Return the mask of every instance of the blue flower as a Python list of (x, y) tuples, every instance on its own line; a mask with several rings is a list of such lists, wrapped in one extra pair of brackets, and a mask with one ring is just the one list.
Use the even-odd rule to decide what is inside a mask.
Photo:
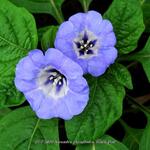
[(84, 72), (85, 73), (89, 73), (93, 75), (94, 76), (98, 76), (104, 73), (109, 66), (114, 62), (117, 56), (117, 51), (115, 47), (114, 47), (116, 43), (116, 39), (111, 22), (109, 20), (103, 19), (102, 20), (101, 14), (95, 11), (89, 11), (86, 13), (78, 13), (70, 17), (69, 20), (61, 24), (57, 33), (55, 43), (55, 47), (60, 50), (67, 56), (78, 63), (82, 68)]
[(84, 109), (87, 104), (89, 96), (89, 89), (86, 81), (83, 77), (83, 70), (78, 64), (73, 61), (56, 49), (51, 48), (46, 51), (45, 56), (41, 50), (33, 50), (17, 64), (16, 70), (15, 83), (16, 87), (22, 92), (23, 92), (27, 100), (30, 104), (32, 108), (36, 113), (39, 118), (47, 119), (57, 117), (59, 117), (67, 120), (72, 118), (73, 116), (81, 113)]

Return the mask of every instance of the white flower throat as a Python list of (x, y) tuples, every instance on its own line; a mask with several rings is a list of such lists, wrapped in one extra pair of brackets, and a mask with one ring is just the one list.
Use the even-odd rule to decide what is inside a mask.
[(99, 47), (99, 41), (97, 37), (91, 32), (87, 30), (85, 30), (83, 31), (74, 39), (73, 44), (74, 49), (78, 57), (78, 58), (87, 59), (85, 58), (90, 58), (94, 56), (97, 56), (100, 45)]
[(39, 87), (39, 89), (41, 89), (45, 95), (49, 97), (49, 96), (55, 99), (61, 98), (61, 97), (65, 96), (68, 90), (67, 81), (66, 77), (57, 70), (50, 66), (45, 68), (39, 73), (37, 80), (37, 83)]

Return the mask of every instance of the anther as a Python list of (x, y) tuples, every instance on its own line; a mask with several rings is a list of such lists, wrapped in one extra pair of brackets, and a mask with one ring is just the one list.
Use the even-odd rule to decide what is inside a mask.
[(79, 42), (82, 44), (84, 44), (84, 41), (82, 40)]
[(62, 85), (62, 82), (60, 81), (57, 83), (60, 85)]
[(49, 80), (53, 80), (54, 78), (55, 77), (51, 76), (50, 75)]
[(83, 49), (85, 47), (81, 45), (80, 48)]
[(90, 44), (90, 48), (94, 47), (93, 46), (93, 44)]

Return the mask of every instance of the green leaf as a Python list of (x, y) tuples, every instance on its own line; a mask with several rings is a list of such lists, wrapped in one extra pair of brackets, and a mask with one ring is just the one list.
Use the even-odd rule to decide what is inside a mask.
[(7, 108), (2, 108), (4, 109), (0, 109), (0, 119), (4, 117), (4, 116), (10, 112), (11, 112), (11, 109)]
[(143, 133), (143, 129), (137, 129), (129, 127), (123, 120), (120, 120), (120, 122), (122, 125), (125, 131), (126, 132), (124, 137), (123, 139), (123, 143), (131, 150), (139, 150), (139, 145), (141, 137)]
[(140, 51), (135, 54), (130, 56), (129, 58), (128, 56), (128, 60), (134, 60), (139, 61), (142, 65), (145, 72), (150, 83), (150, 36), (143, 50)]
[(150, 115), (147, 115), (147, 119), (148, 119), (146, 127), (141, 138), (140, 145), (139, 146), (139, 150), (150, 150)]
[(58, 141), (58, 126), (57, 120), (54, 119), (50, 120), (41, 120), (36, 117), (32, 110), (28, 107), (24, 107), (11, 112), (0, 120), (0, 134), (1, 132), (0, 141), (0, 148), (4, 150), (10, 150), (14, 149), (21, 150), (59, 150), (59, 145), (53, 142)]
[(129, 72), (126, 67), (120, 64), (116, 63), (112, 65), (109, 70), (109, 73), (112, 74), (112, 75), (117, 81), (118, 82), (129, 89), (133, 89), (132, 81), (131, 76)]
[(144, 19), (145, 27), (146, 25), (146, 30), (144, 31), (149, 32), (150, 32), (150, 12), (149, 14), (150, 6), (150, 0), (142, 0), (142, 7)]
[(131, 128), (130, 133), (126, 133), (125, 138), (124, 136), (123, 143), (131, 150), (139, 150), (139, 144), (143, 131), (142, 129), (137, 129)]
[(122, 102), (125, 94), (124, 87), (119, 83), (117, 81), (110, 73), (106, 73), (106, 74), (98, 78), (91, 77), (91, 76), (87, 77), (88, 82), (90, 89), (90, 97), (89, 102), (83, 113), (77, 116), (70, 120), (65, 122), (66, 124), (66, 130), (69, 140), (73, 141), (94, 140), (103, 135), (110, 126), (121, 116), (122, 112)]
[(140, 0), (114, 0), (113, 2), (106, 13), (104, 14), (104, 18), (108, 19), (112, 22), (117, 39), (117, 44), (116, 46), (119, 51), (120, 54), (126, 54), (132, 51), (137, 47), (137, 43), (139, 38), (144, 30), (143, 16), (142, 13), (141, 5), (139, 1)]
[(9, 0), (18, 6), (23, 7), (24, 7), (30, 11), (30, 12), (35, 13), (47, 13), (53, 16), (58, 22), (58, 23), (62, 23), (64, 19), (63, 18), (62, 12), (61, 10), (61, 6), (64, 1), (65, 0)]
[(0, 6), (0, 65), (0, 108), (10, 106), (17, 105), (23, 102), (24, 98), (21, 93), (19, 93), (16, 89), (14, 85), (14, 79), (15, 67), (19, 60), (27, 54), (29, 50), (31, 50), (37, 47), (37, 32), (35, 22), (33, 16), (27, 11), (23, 8), (19, 8), (9, 2), (10, 1), (4, 0), (0, 0), (1, 5)]
[(85, 12), (87, 12), (89, 8), (90, 4), (92, 1), (93, 0), (79, 0), (79, 1), (81, 4)]
[(76, 148), (76, 150), (128, 150), (128, 149), (125, 145), (111, 137), (112, 136), (105, 135), (100, 139), (95, 142), (97, 143), (90, 144), (86, 144), (78, 145)]
[(48, 30), (44, 33), (41, 41), (41, 45), (43, 50), (47, 50), (49, 48), (54, 47), (54, 43), (56, 35), (57, 29), (58, 31), (58, 26), (50, 26)]
[(38, 41), (41, 41), (42, 38), (44, 33), (52, 26), (44, 26), (46, 27), (42, 27), (38, 29)]

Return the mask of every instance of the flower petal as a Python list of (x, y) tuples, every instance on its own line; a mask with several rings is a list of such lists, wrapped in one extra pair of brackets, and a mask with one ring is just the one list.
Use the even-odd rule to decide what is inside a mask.
[(76, 63), (69, 58), (65, 56), (65, 60), (62, 64), (61, 69), (60, 67), (60, 72), (61, 70), (63, 74), (69, 79), (73, 79), (78, 78), (78, 77), (83, 75), (83, 71), (81, 67)]
[(88, 61), (81, 59), (76, 58), (74, 59), (73, 60), (78, 63), (81, 67), (84, 73), (84, 74), (88, 73)]
[(69, 84), (68, 82), (69, 86), (68, 84), (70, 90), (76, 93), (87, 94), (88, 94), (89, 90), (87, 82), (83, 77), (80, 77), (80, 78), (69, 80)]
[(73, 48), (73, 42), (71, 41), (73, 41), (70, 37), (69, 40), (67, 40), (63, 38), (56, 38), (55, 41), (55, 47), (61, 51), (62, 53), (71, 58), (73, 58), (77, 57)]
[(71, 114), (73, 115), (77, 115), (81, 113), (83, 111), (86, 106), (89, 99), (89, 97), (87, 93), (85, 94), (79, 93), (81, 94), (77, 93), (74, 92), (70, 91), (69, 91), (65, 98), (65, 101), (66, 105), (70, 111)]
[(32, 61), (33, 61), (34, 65), (40, 68), (42, 68), (45, 64), (43, 52), (41, 50), (35, 49), (37, 50), (31, 50), (33, 51), (29, 52), (29, 56)]
[(15, 85), (17, 88), (18, 89), (22, 92), (24, 92), (32, 90), (36, 88), (37, 88), (35, 81), (36, 80), (30, 80), (32, 81), (17, 78), (15, 78)]
[(85, 26), (91, 31), (97, 34), (97, 33), (101, 32), (99, 30), (99, 26), (100, 27), (102, 22), (102, 18), (101, 14), (95, 11), (88, 11), (86, 14)]
[(30, 105), (34, 111), (38, 111), (41, 106), (42, 101), (46, 100), (45, 99), (45, 96), (43, 94), (41, 90), (37, 89), (33, 90), (32, 90), (24, 93), (25, 96), (27, 100), (30, 104)]
[(88, 68), (88, 72), (94, 76), (97, 76), (95, 77), (102, 75), (106, 70), (108, 66), (107, 66), (105, 61), (103, 57), (102, 56), (100, 57), (101, 56), (93, 58), (90, 60), (89, 59)]
[(101, 22), (101, 24), (98, 28), (98, 32), (99, 34), (104, 33), (108, 33), (113, 31), (113, 27), (110, 21), (105, 19)]
[(75, 30), (79, 30), (77, 31), (80, 32), (85, 28), (84, 23), (86, 16), (86, 14), (82, 13), (78, 13), (74, 15), (69, 18), (69, 21), (75, 26), (73, 27), (77, 29)]
[(57, 68), (58, 69), (61, 67), (63, 62), (64, 62), (65, 58), (66, 57), (62, 54), (64, 53), (62, 53), (58, 50), (53, 48), (50, 48), (46, 51), (45, 56), (45, 63), (48, 65), (50, 65)]
[(116, 48), (114, 47), (108, 47), (110, 48), (105, 48), (102, 50), (101, 51), (102, 54), (105, 60), (105, 61), (108, 65), (113, 64), (115, 60), (117, 57), (117, 53), (118, 53)]
[(59, 28), (57, 32), (56, 37), (61, 38), (61, 37), (66, 38), (70, 35), (69, 34), (73, 33), (75, 30), (74, 31), (74, 26), (70, 21), (66, 21), (62, 23)]
[(34, 79), (39, 71), (39, 70), (33, 63), (31, 59), (27, 56), (25, 57), (19, 61), (19, 62), (16, 67), (16, 78), (28, 80), (30, 80)]
[(111, 47), (115, 46), (116, 42), (116, 38), (114, 32), (111, 32), (107, 34), (100, 34), (99, 38), (100, 36), (100, 46), (103, 47)]
[[(65, 102), (64, 98), (63, 98), (59, 100), (57, 104), (57, 107), (54, 109), (57, 110), (57, 115), (56, 116), (63, 119), (68, 120), (70, 120), (73, 116), (75, 114), (72, 114), (70, 109), (66, 103)], [(67, 99), (68, 101), (70, 100), (68, 99)]]
[(56, 112), (57, 114), (57, 108), (56, 110), (57, 106), (57, 101), (56, 101), (49, 97), (48, 98), (44, 97), (42, 98), (44, 99), (42, 99), (38, 109), (37, 108), (36, 113), (39, 118), (46, 119), (50, 119), (58, 116), (57, 115)]

